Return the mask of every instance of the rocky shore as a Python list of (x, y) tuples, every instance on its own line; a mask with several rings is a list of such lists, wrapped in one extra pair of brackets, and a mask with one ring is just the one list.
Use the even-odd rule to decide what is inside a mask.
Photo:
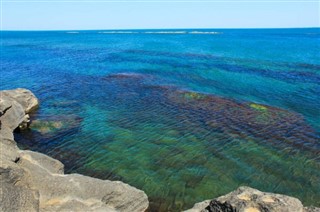
[[(0, 203), (0, 211), (94, 211), (146, 211), (149, 205), (148, 198), (144, 192), (122, 182), (117, 181), (101, 180), (77, 174), (64, 174), (64, 165), (59, 161), (40, 153), (26, 150), (20, 150), (14, 140), (13, 133), (14, 129), (23, 129), (29, 126), (29, 118), (28, 114), (37, 108), (39, 104), (38, 99), (29, 90), (23, 89), (0, 91)], [(284, 195), (262, 192), (249, 187), (241, 187), (236, 190), (224, 196), (198, 203), (192, 209), (186, 210), (189, 212), (206, 212), (210, 211), (221, 212), (225, 211), (230, 212), (236, 211), (243, 212), (263, 212), (267, 211), (286, 212), (320, 212), (320, 208), (310, 207), (304, 207), (298, 199)]]
[(13, 131), (18, 128), (24, 128), (28, 126), (29, 118), (28, 113), (37, 108), (39, 104), (38, 100), (29, 90), (23, 89), (17, 89), (0, 92), (0, 149), (1, 153), (0, 158), (0, 211), (6, 212), (21, 211), (21, 212), (42, 211), (145, 211), (149, 205), (147, 196), (144, 192), (124, 183), (117, 181), (101, 180), (77, 174), (64, 174), (64, 165), (59, 161), (40, 153), (24, 150), (20, 150), (17, 146), (13, 136)]

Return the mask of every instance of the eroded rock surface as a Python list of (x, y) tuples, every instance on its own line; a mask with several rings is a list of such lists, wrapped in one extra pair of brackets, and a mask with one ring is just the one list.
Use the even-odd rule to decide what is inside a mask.
[(105, 180), (101, 180), (77, 174), (64, 175), (64, 165), (59, 161), (40, 153), (24, 150), (19, 150), (13, 138), (13, 129), (27, 127), (29, 120), (28, 113), (38, 107), (38, 100), (29, 90), (23, 89), (17, 89), (0, 92), (0, 155), (0, 211), (29, 211), (120, 211), (145, 211), (148, 207), (148, 199), (144, 192), (124, 183)]
[(7, 97), (10, 98), (15, 101), (21, 105), (25, 113), (28, 113), (32, 111), (38, 107), (39, 106), (39, 102), (32, 92), (26, 89), (20, 88), (16, 88), (18, 89), (11, 90), (7, 90), (1, 91), (1, 98)]
[(207, 200), (203, 202), (195, 204), (193, 208), (186, 211), (187, 212), (319, 212), (320, 210), (319, 208), (311, 207), (304, 207), (301, 202), (301, 201), (296, 198), (284, 195), (271, 193), (262, 192), (256, 189), (248, 187), (239, 187), (238, 189), (226, 195), (217, 198), (212, 200), (211, 201)]

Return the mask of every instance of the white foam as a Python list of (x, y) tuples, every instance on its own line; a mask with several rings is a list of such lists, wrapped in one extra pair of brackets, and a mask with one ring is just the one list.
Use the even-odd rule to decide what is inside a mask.
[(75, 31), (72, 31), (68, 32), (65, 33), (69, 34), (76, 34), (80, 33)]
[(193, 34), (223, 34), (223, 32), (219, 32), (207, 31), (193, 31), (188, 33)]
[[(185, 31), (146, 31), (142, 32), (132, 31), (100, 31), (99, 34), (223, 34), (223, 32), (205, 31), (193, 31), (189, 32)], [(72, 33), (74, 32), (69, 32)]]
[(143, 33), (147, 34), (185, 34), (188, 32), (184, 31), (148, 31)]
[(104, 34), (136, 34), (139, 32), (127, 31), (102, 31), (104, 32), (99, 32), (97, 33)]

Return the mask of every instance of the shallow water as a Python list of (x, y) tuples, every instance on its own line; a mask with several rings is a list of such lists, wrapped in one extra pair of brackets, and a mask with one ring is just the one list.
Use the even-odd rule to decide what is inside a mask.
[(42, 106), (32, 116), (31, 130), (15, 134), (20, 147), (43, 152), (65, 163), (67, 173), (80, 173), (104, 179), (120, 180), (145, 191), (149, 197), (152, 211), (178, 211), (189, 208), (196, 202), (216, 197), (231, 191), (244, 184), (266, 191), (282, 193), (300, 198), (304, 204), (320, 206), (320, 95), (320, 56), (318, 51), (320, 46), (320, 29), (280, 29), (276, 30), (201, 30), (205, 32), (221, 32), (217, 33), (190, 34), (193, 30), (187, 30), (183, 33), (148, 33), (151, 31), (133, 31), (136, 33), (100, 33), (96, 31), (80, 31), (76, 34), (62, 31), (48, 32), (2, 32), (2, 52), (1, 89), (24, 87), (33, 91), (40, 100)]

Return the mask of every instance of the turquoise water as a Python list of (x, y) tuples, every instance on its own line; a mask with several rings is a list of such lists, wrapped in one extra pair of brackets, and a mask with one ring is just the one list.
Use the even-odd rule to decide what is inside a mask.
[(231, 191), (244, 184), (266, 191), (282, 193), (300, 198), (304, 204), (320, 206), (320, 54), (320, 28), (309, 29), (231, 30), (191, 30), (85, 31), (71, 32), (62, 31), (34, 32), (2, 32), (1, 81), (0, 89), (27, 88), (33, 91), (42, 103), (39, 110), (32, 114), (31, 130), (14, 134), (20, 147), (40, 151), (60, 160), (65, 164), (67, 173), (80, 173), (104, 179), (120, 180), (145, 191), (151, 203), (150, 211), (178, 211), (189, 208), (196, 202), (216, 197)]

